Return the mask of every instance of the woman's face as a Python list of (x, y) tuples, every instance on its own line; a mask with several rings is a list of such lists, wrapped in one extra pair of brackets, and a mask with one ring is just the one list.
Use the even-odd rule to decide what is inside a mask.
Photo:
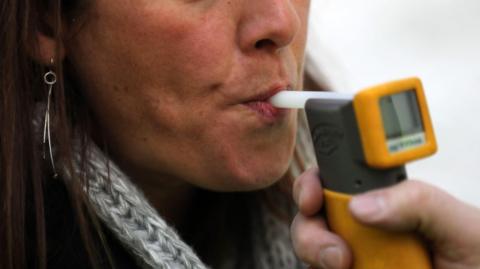
[(133, 179), (154, 180), (180, 180), (212, 190), (252, 190), (271, 185), (284, 174), (289, 164), (295, 141), (296, 116), (294, 111), (275, 109), (264, 101), (277, 91), (288, 89), (301, 89), (302, 73), (309, 0), (94, 0), (85, 23), (73, 40), (66, 44), (67, 57), (93, 111), (97, 127), (105, 135), (110, 155)]

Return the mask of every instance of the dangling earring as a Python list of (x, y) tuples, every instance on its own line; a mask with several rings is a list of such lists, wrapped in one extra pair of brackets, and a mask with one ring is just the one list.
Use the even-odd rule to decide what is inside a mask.
[[(56, 178), (58, 175), (54, 164), (52, 148), (51, 142), (50, 119), (50, 114), (51, 98), (53, 87), (57, 81), (57, 77), (55, 72), (51, 70), (47, 71), (44, 76), (44, 81), (48, 88), (48, 92), (47, 105), (45, 113), (44, 127), (43, 136), (43, 143), (44, 147), (43, 158), (46, 158), (45, 150), (47, 139), (48, 139), (49, 156), (52, 167), (54, 173), (53, 177)], [(53, 59), (52, 57), (51, 62), (53, 66)]]

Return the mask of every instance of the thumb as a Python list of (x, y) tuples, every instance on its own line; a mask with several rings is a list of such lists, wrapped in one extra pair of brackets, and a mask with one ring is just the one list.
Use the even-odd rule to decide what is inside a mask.
[(449, 263), (462, 262), (480, 262), (480, 242), (480, 211), (476, 208), (463, 203), (441, 190), (425, 183), (408, 180), (392, 187), (356, 196), (351, 200), (350, 207), (352, 215), (359, 221), (366, 224), (389, 230), (404, 231), (416, 231), (423, 235), (432, 245), (435, 257)]

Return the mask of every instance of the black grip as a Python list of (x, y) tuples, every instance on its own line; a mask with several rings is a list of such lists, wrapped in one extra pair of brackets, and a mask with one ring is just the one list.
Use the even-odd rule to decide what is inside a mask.
[(404, 166), (401, 166), (383, 170), (374, 169), (366, 165), (359, 133), (352, 102), (351, 100), (331, 100), (311, 99), (307, 101), (305, 108), (315, 150), (318, 165), (320, 169), (320, 177), (325, 188), (337, 192), (348, 194), (356, 194), (379, 188), (390, 186), (406, 179), (406, 171)]

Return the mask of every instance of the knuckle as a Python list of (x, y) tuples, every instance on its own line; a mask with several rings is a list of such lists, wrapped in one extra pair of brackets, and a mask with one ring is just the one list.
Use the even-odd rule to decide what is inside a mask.
[(292, 240), (295, 244), (300, 245), (302, 245), (304, 240), (302, 237), (304, 233), (301, 232), (302, 229), (303, 231), (302, 227), (304, 224), (304, 219), (302, 215), (301, 214), (297, 214), (294, 219), (291, 226), (291, 234)]
[(407, 194), (408, 199), (412, 204), (417, 205), (429, 205), (431, 201), (433, 196), (432, 193), (433, 193), (432, 188), (422, 182), (411, 180), (409, 183)]
[(300, 221), (299, 219), (300, 217), (298, 213), (294, 218), (290, 227), (290, 234), (292, 241), (296, 241), (297, 234), (299, 222)]
[(311, 241), (311, 237), (308, 232), (305, 228), (305, 219), (299, 213), (292, 222), (291, 229), (291, 237), (294, 249), (298, 256), (303, 260), (308, 260), (309, 258), (308, 251), (309, 247), (308, 246)]

